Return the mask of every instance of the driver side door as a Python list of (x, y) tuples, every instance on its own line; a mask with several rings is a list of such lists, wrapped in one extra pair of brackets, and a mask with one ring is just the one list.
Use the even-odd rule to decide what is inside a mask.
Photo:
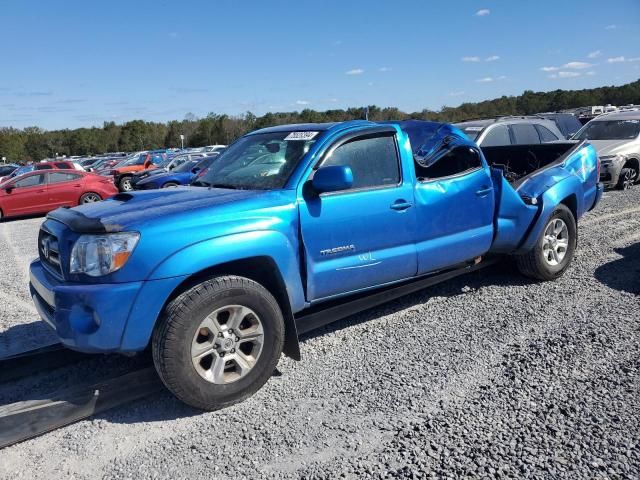
[(49, 202), (45, 174), (46, 173), (40, 172), (38, 173), (32, 173), (20, 178), (12, 183), (10, 190), (6, 190), (2, 200), (2, 207), (4, 215), (8, 216), (25, 215), (35, 213), (39, 213), (48, 211)]
[(412, 180), (403, 176), (394, 130), (339, 140), (328, 148), (318, 167), (334, 165), (349, 166), (353, 174), (352, 188), (340, 191), (317, 194), (308, 191), (300, 205), (300, 219), (306, 259), (308, 300), (315, 301), (378, 286), (409, 278), (417, 273), (417, 257), (414, 241), (414, 233), (416, 220), (413, 196)]

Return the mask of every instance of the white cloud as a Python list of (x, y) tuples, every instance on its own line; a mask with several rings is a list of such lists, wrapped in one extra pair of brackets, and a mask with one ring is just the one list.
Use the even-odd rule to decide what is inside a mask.
[(498, 75), (497, 80), (503, 80), (507, 79), (507, 76), (503, 75), (499, 76)]
[(381, 72), (386, 72), (391, 71), (391, 68), (389, 67), (380, 67), (379, 70)]
[(602, 51), (600, 50), (596, 50), (591, 52), (587, 55), (588, 58), (593, 59), (600, 57), (602, 55)]
[(359, 75), (364, 73), (364, 70), (360, 68), (354, 68), (356, 69), (347, 70), (349, 71), (345, 72), (346, 75)]
[(478, 16), (482, 17), (483, 16), (487, 16), (490, 14), (490, 10), (488, 9), (481, 9), (477, 11), (475, 15)]
[(640, 57), (635, 57), (627, 59), (627, 62), (640, 62)]
[(585, 75), (591, 76), (596, 75), (596, 72), (594, 71), (589, 71), (588, 73), (587, 71)]
[(625, 57), (623, 56), (620, 56), (616, 57), (608, 58), (607, 61), (609, 63), (622, 63), (626, 61)]
[(464, 95), (466, 93), (463, 91), (454, 91), (449, 93), (449, 96), (456, 97)]
[(562, 68), (575, 69), (584, 69), (589, 68), (593, 66), (594, 65), (586, 62), (573, 61), (567, 63), (562, 66)]
[(613, 30), (617, 29), (617, 25), (613, 24), (610, 24), (605, 27), (606, 30)]
[(466, 62), (480, 62), (480, 58), (477, 56), (466, 56), (461, 58), (461, 61)]
[(547, 72), (550, 72), (559, 70), (559, 67), (555, 67), (551, 66), (553, 67), (542, 67), (540, 70)]
[(486, 58), (485, 61), (488, 62), (496, 61), (500, 59), (500, 56), (496, 55), (493, 55)]
[(300, 105), (302, 106), (311, 104), (309, 103), (311, 102), (304, 100), (298, 100), (294, 103), (296, 103), (296, 105)]
[(475, 81), (482, 83), (486, 83), (495, 81), (493, 77), (485, 77), (483, 78), (478, 79)]
[(572, 78), (576, 77), (581, 76), (581, 73), (577, 72), (565, 71), (561, 71), (556, 74), (549, 75), (549, 78), (555, 79), (558, 78), (562, 79), (565, 78)]

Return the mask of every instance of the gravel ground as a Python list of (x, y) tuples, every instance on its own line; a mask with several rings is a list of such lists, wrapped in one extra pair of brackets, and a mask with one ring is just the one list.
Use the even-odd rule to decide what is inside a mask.
[[(293, 478), (418, 478), (427, 477), (640, 478), (640, 187), (629, 192), (608, 192), (600, 206), (581, 220), (579, 246), (573, 266), (558, 282), (536, 283), (522, 278), (509, 265), (490, 268), (446, 283), (339, 322), (302, 339), (302, 363), (284, 359), (278, 364), (282, 375), (273, 377), (262, 390), (246, 402), (219, 412), (200, 414), (164, 393), (0, 451), (0, 478)], [(26, 287), (26, 262), (35, 255), (35, 238), (40, 219), (0, 223), (0, 354), (45, 343), (52, 339), (31, 308)], [(45, 373), (30, 382), (0, 387), (0, 399), (19, 395), (35, 398), (54, 387), (127, 365), (127, 358), (100, 357), (74, 367)]]

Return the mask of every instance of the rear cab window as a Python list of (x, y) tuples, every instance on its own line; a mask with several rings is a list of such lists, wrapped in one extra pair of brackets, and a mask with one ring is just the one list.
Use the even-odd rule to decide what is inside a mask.
[(502, 124), (490, 127), (485, 136), (481, 142), (483, 147), (494, 146), (498, 146), (511, 145), (511, 141), (510, 136), (509, 129), (507, 125)]

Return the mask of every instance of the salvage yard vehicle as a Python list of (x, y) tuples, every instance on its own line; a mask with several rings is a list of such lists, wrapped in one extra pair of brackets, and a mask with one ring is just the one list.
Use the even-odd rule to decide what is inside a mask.
[(166, 154), (160, 153), (145, 152), (130, 158), (123, 162), (117, 164), (114, 168), (101, 173), (101, 175), (112, 175), (114, 183), (120, 191), (125, 192), (133, 190), (133, 186), (131, 182), (134, 173), (157, 168), (157, 165), (166, 160)]
[(180, 154), (170, 157), (168, 157), (164, 160), (156, 165), (156, 168), (144, 170), (133, 174), (130, 182), (133, 189), (136, 189), (137, 183), (151, 176), (161, 175), (173, 170), (188, 161), (194, 159), (201, 159), (209, 154), (203, 153), (192, 153), (190, 154)]
[(60, 161), (55, 161), (34, 163), (17, 168), (12, 173), (5, 177), (0, 178), (0, 184), (12, 178), (15, 178), (27, 173), (34, 171), (51, 170), (55, 170), (59, 169), (66, 170), (72, 170), (85, 171), (81, 166), (69, 161), (65, 161), (59, 160)]
[(44, 171), (34, 171), (20, 176), (0, 184), (0, 218), (41, 213), (45, 213), (60, 207), (71, 207), (83, 204), (92, 203), (108, 198), (118, 193), (116, 188), (110, 180), (103, 177), (84, 172), (57, 169)]
[(529, 144), (534, 144), (565, 140), (565, 137), (553, 121), (535, 116), (525, 116), (521, 117), (500, 117), (495, 119), (473, 120), (454, 124), (459, 128), (472, 140), (481, 146), (495, 146)]
[(596, 149), (602, 164), (600, 181), (607, 187), (613, 187), (623, 190), (631, 188), (640, 178), (640, 111), (626, 111), (600, 115), (589, 122), (573, 137), (578, 140), (588, 140)]
[(202, 158), (194, 158), (183, 163), (172, 171), (164, 171), (157, 175), (153, 175), (143, 179), (134, 184), (135, 190), (144, 190), (175, 187), (183, 185), (187, 185), (193, 181), (201, 170), (209, 168), (218, 155), (216, 154), (211, 156)]
[[(452, 125), (421, 121), (387, 122), (350, 121), (342, 123), (286, 125), (259, 130), (241, 137), (217, 158), (197, 183), (210, 188), (180, 188), (124, 193), (102, 203), (50, 212), (38, 237), (39, 258), (30, 265), (30, 290), (38, 312), (67, 347), (85, 352), (139, 352), (151, 346), (155, 367), (167, 388), (185, 403), (209, 411), (244, 400), (259, 389), (272, 374), (282, 353), (300, 360), (298, 335), (340, 318), (481, 267), (493, 258), (512, 257), (522, 273), (537, 280), (555, 280), (569, 268), (577, 245), (577, 220), (596, 205), (602, 195), (597, 154), (588, 141), (480, 148)], [(261, 170), (254, 168), (255, 151), (266, 151), (279, 161)]]

